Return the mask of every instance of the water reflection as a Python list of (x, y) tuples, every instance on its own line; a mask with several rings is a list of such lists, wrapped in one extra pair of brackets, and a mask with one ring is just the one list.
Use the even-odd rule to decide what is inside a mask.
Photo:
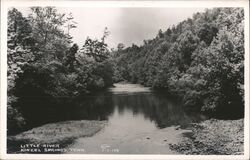
[(139, 114), (143, 115), (145, 119), (150, 119), (148, 120), (154, 121), (158, 128), (163, 128), (174, 125), (185, 125), (190, 123), (197, 122), (205, 118), (204, 116), (198, 113), (189, 114), (185, 111), (183, 110), (182, 105), (178, 103), (166, 98), (166, 97), (153, 94), (141, 94), (137, 95), (117, 95), (113, 96), (113, 102), (118, 108), (119, 113), (122, 115), (128, 109), (132, 111), (133, 115), (137, 115)]
[[(108, 121), (114, 120), (119, 122), (119, 118), (124, 117), (128, 119), (133, 117), (133, 121), (139, 125), (143, 125), (143, 123), (154, 123), (156, 128), (162, 128), (174, 125), (184, 125), (206, 119), (203, 115), (194, 112), (190, 113), (184, 110), (179, 102), (162, 94), (158, 94), (154, 93), (147, 88), (143, 88), (140, 86), (126, 86), (119, 85), (117, 88), (103, 92), (93, 93), (89, 95), (80, 97), (76, 99), (64, 98), (53, 99), (47, 98), (20, 98), (17, 105), (22, 106), (22, 112), (27, 121), (27, 129), (47, 123), (59, 121), (72, 120), (110, 120)], [(127, 88), (133, 88), (132, 91)], [(143, 116), (144, 121), (141, 120)]]

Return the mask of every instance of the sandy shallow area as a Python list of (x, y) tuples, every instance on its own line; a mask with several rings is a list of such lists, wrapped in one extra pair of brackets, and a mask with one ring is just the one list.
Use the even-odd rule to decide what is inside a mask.
[(40, 153), (44, 151), (44, 149), (51, 149), (51, 152), (56, 153), (63, 151), (62, 149), (79, 137), (85, 137), (92, 136), (101, 130), (105, 125), (107, 121), (93, 121), (82, 120), (78, 121), (67, 121), (47, 124), (27, 131), (14, 136), (9, 136), (7, 141), (8, 145), (8, 153)]
[[(96, 153), (101, 154), (180, 154), (174, 150), (170, 150), (169, 144), (181, 142), (183, 133), (187, 133), (191, 131), (187, 130), (183, 130), (178, 126), (173, 126), (162, 129), (159, 129), (151, 131), (138, 134), (117, 135), (115, 132), (111, 133), (110, 132), (110, 136), (106, 136), (105, 132), (105, 128), (101, 131), (91, 137), (81, 138), (77, 139), (73, 144), (68, 146), (69, 151), (71, 151), (67, 153), (83, 153), (92, 154)], [(84, 151), (76, 151), (84, 148)]]

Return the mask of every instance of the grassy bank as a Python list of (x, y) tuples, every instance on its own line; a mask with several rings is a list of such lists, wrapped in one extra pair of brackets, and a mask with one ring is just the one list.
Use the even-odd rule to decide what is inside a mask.
[(176, 144), (170, 144), (170, 148), (182, 154), (190, 154), (209, 155), (213, 154), (224, 155), (235, 155), (244, 154), (244, 119), (236, 120), (219, 120), (211, 119), (198, 124), (192, 124), (189, 129), (193, 131), (186, 135), (180, 143)]
[[(19, 134), (14, 136), (9, 136), (8, 139), (8, 153), (20, 153), (20, 151), (23, 145), (30, 144), (39, 145), (39, 147), (34, 147), (37, 149), (39, 148), (41, 151), (42, 144), (46, 144), (61, 145), (57, 148), (63, 148), (74, 141), (74, 139), (81, 137), (87, 137), (92, 136), (99, 131), (105, 126), (106, 122), (107, 121), (93, 121), (82, 120), (78, 121), (67, 121), (48, 124), (41, 126)], [(30, 146), (28, 147), (24, 147), (26, 148), (30, 148)]]

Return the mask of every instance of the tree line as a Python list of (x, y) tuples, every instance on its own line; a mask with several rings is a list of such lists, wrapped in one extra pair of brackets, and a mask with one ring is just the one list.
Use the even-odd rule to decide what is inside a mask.
[(116, 64), (114, 81), (127, 80), (134, 83), (138, 83), (158, 89), (162, 89), (173, 95), (180, 97), (186, 107), (193, 108), (203, 111), (217, 113), (231, 111), (230, 114), (243, 113), (244, 105), (244, 12), (243, 8), (215, 8), (213, 9), (208, 9), (203, 13), (197, 13), (193, 15), (192, 19), (190, 18), (179, 23), (175, 26), (170, 27), (164, 31), (160, 30), (155, 38), (148, 40), (144, 40), (144, 44), (140, 46), (135, 45), (125, 48), (123, 44), (119, 44), (117, 49), (114, 55)]

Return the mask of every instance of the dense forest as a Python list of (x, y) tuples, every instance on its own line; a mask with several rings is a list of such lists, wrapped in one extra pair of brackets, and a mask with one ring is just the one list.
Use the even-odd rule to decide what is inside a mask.
[(208, 9), (203, 13), (198, 13), (194, 14), (192, 19), (188, 19), (175, 26), (170, 27), (165, 31), (159, 30), (158, 34), (154, 39), (148, 40), (144, 40), (144, 45), (140, 46), (134, 45), (125, 49), (123, 44), (118, 44), (118, 50), (114, 55), (116, 64), (114, 81), (125, 80), (138, 83), (158, 89), (163, 89), (171, 94), (180, 97), (183, 101), (185, 107), (192, 107), (204, 111), (217, 113), (229, 111), (230, 114), (242, 113), (244, 100), (244, 11), (240, 8), (216, 8), (214, 9)]
[(118, 45), (116, 49), (111, 50), (105, 41), (110, 32), (105, 27), (102, 39), (95, 39), (87, 38), (84, 44), (80, 47), (72, 42), (70, 31), (76, 27), (73, 16), (60, 13), (53, 7), (32, 7), (29, 15), (25, 17), (15, 8), (10, 9), (8, 13), (8, 102), (8, 132), (11, 133), (25, 126), (25, 117), (22, 113), (22, 109), (16, 103), (20, 97), (51, 97), (52, 99), (58, 97), (75, 97), (83, 95), (112, 86), (113, 82), (125, 81), (129, 81), (133, 83), (139, 83), (157, 89), (163, 90), (182, 99), (184, 106), (188, 108), (193, 108), (203, 111), (215, 113), (227, 112), (234, 113), (243, 113), (244, 107), (244, 12), (242, 8), (221, 8), (209, 9), (202, 13), (195, 13), (193, 17), (165, 30), (167, 31), (160, 30), (156, 37), (150, 40), (144, 40), (144, 44), (140, 46), (134, 44), (130, 47), (125, 47), (122, 43)]
[(70, 35), (70, 30), (76, 27), (72, 15), (61, 14), (57, 12), (56, 8), (50, 7), (43, 8), (39, 7), (33, 7), (28, 17), (24, 17), (21, 12), (14, 8), (8, 11), (8, 98), (8, 131), (17, 130), (25, 126), (25, 118), (20, 111), (23, 110), (15, 104), (20, 97), (51, 97), (52, 99), (58, 97), (73, 97), (88, 93), (92, 90), (101, 89), (112, 85), (113, 68), (110, 59), (110, 54), (105, 40), (109, 33), (106, 28), (101, 40), (87, 38), (84, 45), (80, 47), (76, 44), (72, 44), (72, 38)]

